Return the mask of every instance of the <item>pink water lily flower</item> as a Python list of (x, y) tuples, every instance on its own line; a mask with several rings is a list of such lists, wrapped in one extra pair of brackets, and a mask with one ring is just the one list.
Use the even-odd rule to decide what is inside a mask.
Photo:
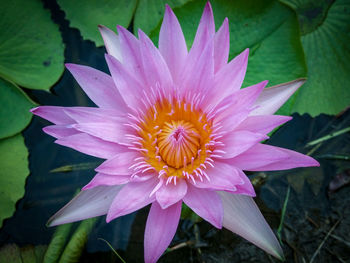
[(71, 64), (65, 65), (97, 107), (66, 107), (42, 106), (32, 109), (33, 113), (46, 119), (55, 124), (44, 128), (45, 132), (57, 138), (56, 143), (105, 160), (96, 170), (97, 174), (82, 190), (77, 196), (50, 219), (49, 224), (53, 226), (107, 214), (107, 222), (151, 204), (145, 230), (144, 247), (145, 263), (156, 262), (170, 243), (177, 229), (183, 202), (197, 214), (217, 228), (224, 227), (248, 240), (277, 258), (283, 258), (283, 252), (275, 236), (263, 217), (253, 199), (255, 192), (244, 171), (258, 171), (277, 170), (320, 165), (314, 159), (293, 151), (260, 143), (268, 138), (266, 134), (276, 127), (288, 121), (292, 117), (273, 115), (280, 106), (303, 84), (304, 80), (298, 80), (266, 89), (267, 81), (241, 89), (247, 66), (248, 49), (229, 62), (229, 30), (227, 18), (216, 33), (211, 5), (207, 2), (192, 46), (189, 52), (179, 23), (171, 9), (167, 5), (159, 36), (159, 48), (155, 47), (151, 40), (140, 30), (137, 38), (121, 26), (117, 27), (118, 35), (105, 27), (99, 26), (107, 51), (106, 58), (111, 76), (87, 66)]

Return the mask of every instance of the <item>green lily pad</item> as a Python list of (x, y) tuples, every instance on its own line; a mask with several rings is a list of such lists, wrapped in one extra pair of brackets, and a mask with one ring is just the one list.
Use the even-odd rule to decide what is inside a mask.
[(134, 23), (134, 29), (135, 35), (140, 27), (146, 34), (149, 34), (159, 23), (162, 19), (164, 15), (165, 8), (165, 4), (168, 4), (172, 8), (179, 7), (190, 1), (188, 0), (140, 0), (135, 14)]
[(56, 82), (63, 72), (64, 69), (63, 64), (64, 58), (63, 54), (64, 48), (58, 26), (51, 20), (49, 11), (44, 9), (41, 1), (35, 0), (30, 1), (24, 0), (14, 0), (12, 1), (1, 1), (0, 6), (0, 76), (21, 86), (33, 89), (41, 89), (48, 90)]
[(0, 78), (0, 106), (1, 104), (0, 113), (0, 119), (5, 124), (0, 126), (0, 139), (7, 137), (12, 136), (21, 131), (28, 125), (33, 115), (29, 111), (34, 105), (33, 103), (21, 89), (14, 85)]
[(98, 25), (101, 24), (114, 30), (117, 24), (128, 28), (137, 5), (137, 0), (103, 0), (99, 1), (91, 0), (81, 1), (61, 0), (57, 0), (60, 7), (65, 11), (67, 19), (69, 19), (71, 27), (74, 27), (79, 29), (84, 39), (94, 41), (97, 46), (103, 46), (103, 41), (98, 29)]
[(321, 113), (336, 114), (350, 105), (350, 90), (349, 86), (350, 80), (350, 45), (350, 2), (346, 0), (340, 0), (332, 1), (326, 0), (322, 1), (302, 0), (299, 1), (287, 0), (282, 1), (287, 4), (296, 11), (299, 21), (302, 34), (301, 39), (306, 58), (308, 70), (308, 80), (299, 91), (294, 100), (294, 104), (292, 110), (301, 113), (308, 113), (314, 116)]
[(65, 12), (68, 19), (70, 20), (71, 26), (79, 29), (84, 39), (94, 41), (98, 47), (103, 45), (103, 41), (98, 30), (97, 26), (101, 24), (113, 30), (116, 28), (116, 24), (128, 28), (134, 16), (133, 28), (136, 35), (138, 29), (140, 28), (147, 34), (153, 30), (163, 18), (166, 3), (173, 8), (181, 6), (191, 0), (121, 0), (117, 1), (113, 0), (93, 1), (95, 0), (81, 1), (58, 0), (59, 5)]
[(0, 226), (1, 228), (4, 219), (12, 216), (15, 210), (15, 204), (24, 194), (25, 189), (24, 188), (26, 178), (29, 174), (27, 156), (28, 158), (28, 152), (25, 146), (23, 137), (20, 133), (12, 137), (0, 140), (0, 152), (4, 153), (0, 160), (0, 168), (1, 166), (0, 175)]
[[(306, 68), (304, 55), (300, 40), (300, 35), (298, 23), (296, 16), (292, 10), (279, 2), (273, 1), (244, 0), (232, 1), (219, 0), (211, 2), (217, 29), (220, 27), (225, 17), (228, 17), (230, 30), (230, 57), (231, 59), (247, 48), (250, 48), (250, 53), (247, 73), (243, 86), (248, 86), (267, 79), (270, 86), (289, 81), (306, 76)], [(188, 46), (191, 46), (193, 41), (200, 18), (206, 1), (194, 1), (186, 4), (179, 8), (174, 9), (182, 27)], [(158, 37), (159, 27), (152, 32), (151, 37), (155, 42)]]

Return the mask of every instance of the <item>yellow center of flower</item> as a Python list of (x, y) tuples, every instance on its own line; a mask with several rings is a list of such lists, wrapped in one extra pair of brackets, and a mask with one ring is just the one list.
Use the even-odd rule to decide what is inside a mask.
[(200, 136), (198, 132), (192, 123), (183, 121), (176, 121), (172, 120), (171, 123), (167, 122), (163, 125), (162, 132), (158, 136), (158, 141), (159, 153), (162, 158), (167, 165), (177, 169), (185, 166), (190, 163), (192, 159), (195, 159), (200, 148)]
[(134, 170), (145, 172), (149, 170), (153, 170), (163, 177), (192, 178), (198, 176), (202, 180), (203, 176), (207, 176), (203, 170), (209, 165), (213, 166), (210, 156), (213, 151), (214, 143), (212, 138), (213, 134), (213, 124), (203, 112), (195, 106), (199, 104), (195, 96), (188, 104), (185, 99), (178, 99), (174, 98), (170, 99), (158, 99), (148, 107), (138, 119), (136, 130), (138, 134), (134, 149), (139, 150), (143, 156), (134, 166)]

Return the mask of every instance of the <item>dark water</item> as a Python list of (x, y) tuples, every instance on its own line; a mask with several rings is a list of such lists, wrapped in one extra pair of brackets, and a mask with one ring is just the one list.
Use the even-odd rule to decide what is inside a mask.
[[(313, 118), (307, 115), (293, 115), (294, 119), (277, 131), (267, 143), (307, 153), (313, 150), (312, 155), (320, 161), (321, 168), (294, 169), (289, 171), (250, 174), (258, 194), (257, 202), (271, 226), (276, 230), (280, 222), (281, 209), (289, 186), (291, 191), (282, 232), (283, 248), (288, 262), (309, 262), (318, 247), (324, 240), (330, 229), (337, 223), (337, 226), (324, 243), (314, 262), (350, 262), (349, 236), (350, 224), (350, 208), (349, 183), (335, 191), (330, 193), (327, 189), (337, 174), (345, 176), (350, 168), (349, 160), (343, 157), (350, 155), (350, 135), (347, 133), (324, 142), (317, 149), (306, 147), (306, 143), (323, 136), (350, 126), (350, 110), (337, 117), (324, 115)], [(55, 228), (47, 228), (45, 225), (50, 216), (70, 200), (74, 193), (88, 182), (94, 175), (93, 169), (77, 170), (69, 172), (49, 172), (55, 168), (67, 165), (85, 163), (94, 163), (96, 167), (101, 160), (82, 154), (68, 148), (54, 144), (54, 139), (42, 132), (42, 128), (50, 123), (35, 116), (30, 125), (23, 133), (29, 151), (30, 173), (25, 186), (25, 196), (17, 204), (14, 216), (4, 221), (4, 225), (0, 230), (0, 247), (5, 244), (14, 243), (20, 246), (29, 245), (48, 244)], [(259, 249), (226, 230), (216, 230), (205, 222), (194, 223), (183, 219), (171, 246), (181, 246), (161, 257), (161, 262), (275, 262), (275, 260)], [(119, 262), (106, 245), (97, 238), (102, 238), (109, 241), (114, 248), (118, 249), (127, 262), (143, 262), (143, 236), (148, 207), (137, 213), (125, 216), (106, 224), (104, 216), (99, 218), (89, 237), (87, 248), (82, 257), (82, 262)], [(64, 14), (54, 1), (44, 1), (46, 6), (52, 11), (52, 20), (59, 25), (66, 46), (65, 55), (65, 62), (83, 64), (108, 72), (104, 58), (105, 48), (97, 48), (91, 41), (83, 41), (78, 30), (70, 28), (68, 21), (64, 19)], [(41, 91), (26, 91), (37, 103), (44, 105), (77, 106), (94, 106), (78, 86), (69, 72), (65, 71), (62, 77), (49, 93)]]

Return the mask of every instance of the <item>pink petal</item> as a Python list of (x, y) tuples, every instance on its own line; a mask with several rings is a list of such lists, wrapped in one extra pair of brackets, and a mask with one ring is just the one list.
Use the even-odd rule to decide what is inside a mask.
[(97, 173), (94, 177), (88, 184), (84, 186), (82, 190), (85, 190), (94, 188), (98, 186), (107, 186), (120, 185), (128, 183), (130, 180), (130, 175), (111, 175), (107, 174)]
[[(210, 102), (208, 108), (216, 105), (220, 102), (225, 98), (229, 96), (233, 93), (239, 90), (243, 82), (245, 75), (248, 61), (249, 49), (247, 49), (237, 56), (226, 65), (225, 65), (215, 74), (214, 87), (209, 94)], [(238, 92), (234, 94), (239, 94)], [(230, 100), (235, 100), (231, 98)]]
[(153, 202), (155, 199), (154, 195), (150, 197), (150, 194), (156, 185), (158, 181), (153, 179), (142, 182), (131, 182), (124, 186), (115, 198), (112, 203), (108, 212), (106, 221), (108, 223), (112, 220), (116, 218), (133, 212), (144, 207), (145, 206)]
[(299, 167), (303, 167), (318, 166), (321, 165), (314, 159), (313, 158), (294, 151), (278, 147), (271, 146), (288, 155), (288, 157), (282, 160), (259, 167), (256, 168), (252, 171), (266, 171), (281, 170), (290, 169)]
[(126, 104), (120, 95), (111, 77), (103, 72), (97, 70), (86, 66), (73, 64), (66, 64), (66, 66), (71, 73), (84, 91), (94, 103), (98, 106), (102, 108), (113, 109), (123, 112), (127, 110)]
[(120, 44), (121, 52), (123, 59), (123, 64), (128, 72), (129, 72), (139, 81), (143, 83), (145, 80), (144, 72), (141, 70), (143, 69), (142, 64), (140, 49), (140, 44), (138, 39), (131, 33), (126, 29), (118, 25), (117, 27)]
[(252, 198), (248, 196), (242, 195), (232, 194), (225, 192), (219, 192), (222, 199), (224, 211), (223, 226), (233, 232), (246, 239), (275, 257), (281, 259), (283, 258), (283, 252), (273, 232), (265, 220)]
[(198, 27), (197, 30), (193, 44), (190, 52), (196, 51), (195, 52), (195, 53), (200, 52), (204, 49), (203, 47), (203, 43), (205, 43), (215, 35), (215, 25), (212, 8), (210, 2), (208, 1), (205, 7)]
[(228, 20), (229, 19), (225, 18), (222, 25), (218, 31), (215, 35), (214, 41), (214, 56), (215, 62), (214, 71), (215, 73), (219, 71), (223, 66), (227, 64), (229, 54), (230, 40), (229, 29)]
[(122, 55), (121, 51), (119, 38), (117, 34), (108, 28), (102, 25), (99, 25), (98, 27), (104, 41), (106, 49), (108, 53), (109, 54), (113, 56), (120, 61), (122, 61)]
[(255, 116), (250, 116), (242, 122), (240, 123), (236, 129), (237, 130), (246, 130), (259, 133), (266, 134), (268, 133), (278, 126), (292, 119), (293, 118), (289, 116), (271, 115), (257, 115)]
[(230, 164), (243, 170), (254, 171), (258, 168), (264, 166), (277, 162), (287, 160), (289, 155), (279, 149), (279, 148), (264, 144), (257, 144), (243, 153), (231, 159), (224, 161)]
[(187, 185), (186, 180), (182, 179), (178, 179), (175, 186), (173, 183), (166, 184), (163, 184), (160, 188), (156, 193), (156, 198), (158, 202), (162, 209), (165, 209), (181, 200), (186, 195), (187, 189)]
[(232, 192), (233, 191), (229, 191), (235, 194), (239, 194), (246, 195), (250, 196), (255, 197), (256, 195), (254, 188), (251, 182), (248, 177), (244, 174), (244, 172), (238, 169), (237, 170), (238, 172), (240, 177), (243, 181), (243, 184), (239, 185), (236, 185), (236, 190)]
[[(170, 72), (166, 63), (162, 56), (154, 45), (152, 41), (139, 29), (140, 48), (142, 59), (145, 76), (149, 87), (153, 87), (155, 90), (160, 89), (166, 92), (171, 92), (173, 87), (172, 86), (173, 81)], [(157, 88), (157, 84), (161, 86)]]
[(111, 158), (117, 154), (126, 151), (127, 148), (121, 146), (115, 143), (108, 142), (84, 133), (80, 133), (67, 137), (56, 140), (55, 143), (72, 148), (83, 153), (97, 157), (107, 159)]
[(66, 107), (64, 108), (63, 109), (64, 113), (73, 120), (74, 120), (73, 123), (88, 123), (95, 122), (99, 123), (106, 122), (125, 122), (126, 116), (120, 112), (113, 110), (109, 109), (105, 109), (90, 107)]
[(43, 128), (43, 131), (48, 134), (58, 139), (66, 137), (80, 133), (80, 132), (71, 127), (67, 125), (50, 125), (52, 126), (47, 126)]
[(79, 131), (89, 134), (104, 140), (106, 141), (113, 142), (121, 144), (125, 144), (128, 142), (126, 136), (125, 138), (125, 134), (130, 134), (130, 128), (126, 126), (119, 122), (100, 122), (98, 123), (85, 123), (73, 124), (72, 127)]
[[(193, 74), (195, 74), (197, 69), (196, 64), (203, 55), (204, 50), (207, 48), (208, 44), (214, 41), (215, 27), (212, 9), (210, 4), (211, 3), (207, 2), (200, 21), (196, 34), (193, 44), (188, 55), (183, 69), (181, 74), (180, 80), (180, 84), (182, 83), (181, 79), (185, 77), (189, 77)], [(214, 59), (214, 50), (212, 50), (211, 57), (207, 59)], [(206, 59), (201, 59), (204, 61), (201, 63), (205, 63)], [(212, 67), (214, 73), (214, 61)], [(214, 49), (214, 44), (212, 44), (212, 49)], [(186, 89), (186, 85), (182, 85), (185, 87)]]
[(222, 157), (224, 159), (229, 159), (234, 157), (242, 153), (257, 144), (261, 141), (266, 139), (269, 137), (263, 134), (254, 133), (247, 131), (234, 131), (236, 132), (229, 133), (222, 138), (222, 142), (226, 145), (223, 149), (225, 152)]
[(99, 186), (89, 190), (82, 191), (76, 196), (53, 216), (49, 220), (47, 225), (52, 226), (69, 223), (94, 217), (103, 215), (107, 213), (111, 203), (122, 187), (120, 186)]
[(228, 96), (219, 103), (216, 107), (216, 120), (218, 121), (223, 119), (244, 109), (248, 109), (251, 110), (253, 104), (256, 100), (267, 84), (267, 81), (264, 81), (254, 85), (237, 91)]
[(133, 160), (141, 155), (135, 152), (121, 152), (109, 159), (104, 162), (94, 170), (100, 173), (112, 175), (130, 175), (134, 172), (128, 168), (134, 163), (136, 162)]
[(223, 209), (222, 202), (218, 194), (214, 191), (203, 189), (199, 189), (193, 186), (189, 185), (187, 193), (183, 200), (187, 206), (189, 206), (194, 212), (207, 221), (217, 228), (222, 229), (223, 213)]
[[(252, 110), (242, 110), (237, 113), (233, 113), (230, 115), (229, 115), (219, 122), (218, 125), (223, 127), (219, 130), (221, 131), (225, 134), (227, 133), (231, 133), (234, 130), (247, 118), (251, 111)], [(214, 124), (216, 121), (216, 119), (214, 119)]]
[(236, 191), (236, 186), (244, 183), (239, 174), (238, 170), (234, 167), (228, 164), (221, 162), (216, 161), (214, 167), (205, 170), (204, 173), (206, 173), (209, 178), (209, 182), (206, 176), (202, 175), (203, 181), (197, 179), (195, 183), (191, 181), (194, 186), (200, 188), (204, 188), (214, 190), (232, 191)]
[(214, 75), (214, 42), (209, 40), (205, 48), (201, 53), (200, 57), (195, 59), (189, 55), (186, 60), (186, 64), (183, 69), (183, 78), (181, 79), (181, 83), (182, 91), (187, 92), (185, 91), (190, 91), (196, 93), (202, 93), (206, 94), (207, 90), (212, 89), (213, 85)]
[(105, 57), (111, 74), (114, 81), (120, 93), (128, 106), (135, 109), (139, 108), (140, 102), (140, 97), (143, 96), (142, 91), (145, 90), (145, 87), (141, 85), (137, 79), (116, 59), (110, 55), (106, 55)]
[(40, 106), (30, 110), (32, 113), (45, 119), (55, 124), (70, 124), (74, 122), (64, 111), (67, 107), (51, 106)]
[(180, 25), (175, 15), (169, 6), (166, 3), (166, 8), (165, 13), (159, 35), (159, 50), (167, 64), (170, 71), (173, 79), (176, 84), (179, 77), (180, 71), (184, 64), (187, 54), (187, 48), (183, 33)]
[(144, 255), (145, 263), (155, 263), (160, 257), (169, 245), (175, 234), (179, 221), (181, 212), (181, 208), (182, 202), (179, 202), (171, 206), (166, 209), (162, 209), (157, 202), (154, 202), (151, 207), (148, 217), (145, 230), (144, 245)]
[(288, 99), (305, 81), (305, 79), (298, 79), (293, 81), (282, 84), (277, 85), (266, 89), (262, 92), (256, 102), (255, 101), (255, 106), (259, 106), (254, 110), (252, 111), (251, 115), (267, 115), (274, 114)]

